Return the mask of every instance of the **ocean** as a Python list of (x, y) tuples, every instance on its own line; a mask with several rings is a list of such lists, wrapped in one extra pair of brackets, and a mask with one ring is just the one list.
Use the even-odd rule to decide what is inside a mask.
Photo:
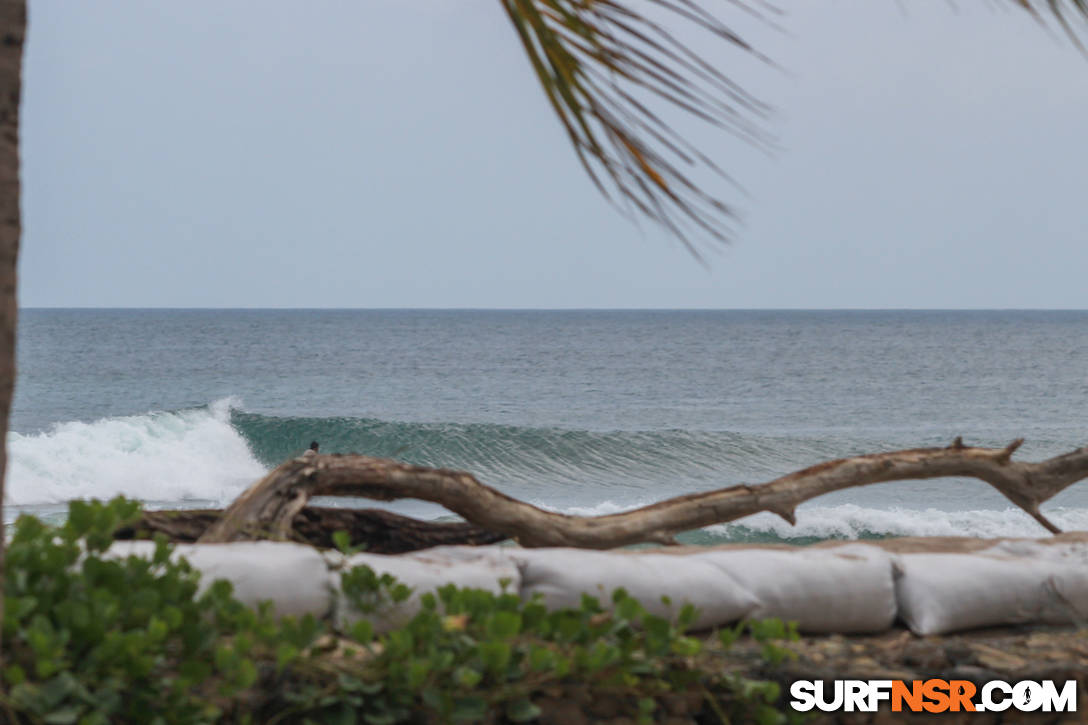
[[(523, 500), (558, 511), (587, 515), (616, 512), (689, 492), (763, 481), (821, 461), (862, 453), (947, 444), (959, 434), (971, 445), (1003, 446), (1018, 436), (1028, 439), (1017, 457), (1036, 461), (1088, 443), (1088, 311), (741, 311), (227, 310), (24, 310), (20, 313), (18, 382), (12, 421), (5, 521), (25, 512), (60, 520), (69, 499), (121, 495), (142, 499), (150, 509), (223, 506), (266, 471), (318, 440), (323, 452), (354, 452), (470, 471), (482, 481)], [(682, 536), (686, 542), (789, 541), (916, 535), (1044, 535), (1046, 531), (985, 484), (967, 479), (879, 484), (831, 494), (800, 506), (796, 527), (766, 513)], [(1088, 481), (1047, 503), (1042, 510), (1063, 529), (1088, 529)], [(450, 516), (432, 503), (325, 500), (336, 505), (381, 506), (426, 519)]]

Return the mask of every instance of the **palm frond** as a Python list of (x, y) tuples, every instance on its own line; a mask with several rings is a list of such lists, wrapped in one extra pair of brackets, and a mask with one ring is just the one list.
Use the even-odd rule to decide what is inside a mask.
[(1030, 13), (1043, 25), (1048, 25), (1048, 18), (1052, 18), (1068, 38), (1084, 53), (1088, 53), (1083, 39), (1087, 34), (1088, 26), (1085, 22), (1088, 18), (1088, 0), (1015, 0), (1015, 2)]
[[(658, 98), (696, 118), (760, 145), (768, 141), (761, 127), (771, 109), (688, 47), (661, 24), (635, 8), (631, 0), (502, 0), (544, 91), (564, 127), (585, 170), (603, 195), (626, 211), (651, 219), (673, 233), (698, 258), (704, 240), (728, 241), (736, 218), (733, 208), (706, 192), (691, 177), (698, 166), (728, 178), (712, 159), (678, 133), (648, 105)], [(698, 0), (641, 0), (647, 11), (675, 18), (699, 28), (757, 58), (767, 60), (732, 29), (704, 9)], [(778, 13), (774, 6), (731, 0), (734, 6), (771, 22)]]
[[(567, 133), (586, 172), (603, 195), (631, 216), (648, 218), (671, 232), (700, 260), (704, 244), (729, 241), (737, 218), (734, 208), (704, 190), (694, 179), (700, 166), (728, 179), (724, 171), (650, 108), (655, 99), (758, 145), (768, 144), (763, 126), (771, 109), (679, 39), (651, 14), (699, 28), (754, 58), (770, 62), (741, 35), (705, 9), (717, 0), (501, 0), (547, 97)], [(1055, 23), (1082, 51), (1088, 13), (1088, 0), (1008, 0), (1032, 14), (1041, 24)], [(766, 0), (724, 0), (726, 4), (773, 26), (781, 11)]]

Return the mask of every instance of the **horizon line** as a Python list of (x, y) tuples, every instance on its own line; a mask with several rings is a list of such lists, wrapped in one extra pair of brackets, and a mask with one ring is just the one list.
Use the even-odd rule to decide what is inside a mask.
[(462, 306), (440, 307), (335, 307), (331, 306), (311, 307), (201, 306), (20, 306), (18, 311), (407, 311), (430, 312), (460, 311), (493, 312), (584, 312), (588, 311), (611, 312), (666, 312), (670, 311), (715, 312), (1087, 312), (1088, 308), (1054, 307), (810, 307), (527, 307), (480, 307)]

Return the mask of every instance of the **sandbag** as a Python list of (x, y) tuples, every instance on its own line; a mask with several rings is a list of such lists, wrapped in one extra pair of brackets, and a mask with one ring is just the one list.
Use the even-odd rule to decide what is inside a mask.
[(122, 559), (131, 556), (136, 556), (140, 558), (150, 559), (153, 555), (156, 548), (156, 542), (148, 540), (122, 540), (120, 541), (114, 541), (106, 551), (102, 553), (102, 557), (108, 559)]
[(731, 577), (754, 596), (758, 603), (747, 615), (754, 619), (774, 617), (797, 622), (799, 630), (812, 633), (868, 633), (884, 631), (894, 623), (897, 610), (890, 555), (878, 548), (860, 543), (826, 548), (790, 550), (766, 549), (722, 549), (687, 555), (683, 558), (705, 562)]
[(1033, 623), (1067, 624), (1088, 619), (1088, 570), (1075, 560), (1063, 562), (1062, 551), (1054, 550), (1049, 557), (1033, 550), (1029, 556), (1010, 555), (1004, 552), (1017, 550), (1018, 546), (999, 547), (982, 552), (969, 554), (934, 553), (900, 554), (895, 558), (896, 588), (900, 616), (912, 631), (920, 635), (941, 634), (981, 627)]
[(981, 552), (985, 554), (1027, 557), (1036, 557), (1066, 564), (1082, 567), (1088, 570), (1088, 541), (1057, 541), (1030, 539), (1009, 539), (997, 543)]
[(358, 611), (340, 591), (340, 576), (338, 572), (332, 576), (333, 586), (338, 589), (336, 620), (341, 629), (349, 627), (361, 617), (369, 618), (378, 633), (403, 625), (420, 610), (420, 596), (451, 583), (459, 587), (481, 589), (498, 594), (504, 592), (518, 593), (521, 573), (515, 563), (500, 551), (484, 547), (442, 547), (417, 552), (393, 555), (368, 554), (363, 553), (345, 557), (342, 567), (346, 569), (362, 565), (368, 566), (378, 575), (388, 573), (413, 590), (412, 594), (406, 601), (395, 604), (387, 602), (375, 612), (366, 613)]
[[(526, 600), (538, 595), (550, 609), (580, 607), (583, 593), (596, 597), (604, 608), (611, 607), (613, 590), (622, 587), (651, 613), (672, 619), (687, 602), (700, 610), (695, 628), (707, 628), (734, 622), (746, 616), (759, 602), (730, 576), (691, 556), (593, 551), (564, 548), (514, 549), (510, 556), (517, 561), (521, 570), (521, 595)], [(671, 605), (662, 601), (662, 596), (670, 597)]]
[[(328, 570), (321, 553), (309, 546), (285, 542), (262, 541), (221, 544), (175, 544), (173, 557), (184, 557), (201, 575), (199, 592), (204, 592), (216, 578), (232, 582), (235, 598), (253, 608), (262, 601), (272, 601), (276, 614), (301, 616), (307, 613), (322, 619), (331, 613), (332, 603)], [(146, 541), (123, 541), (114, 543), (107, 552), (108, 556), (125, 557), (132, 555), (150, 558), (155, 550), (155, 543)]]

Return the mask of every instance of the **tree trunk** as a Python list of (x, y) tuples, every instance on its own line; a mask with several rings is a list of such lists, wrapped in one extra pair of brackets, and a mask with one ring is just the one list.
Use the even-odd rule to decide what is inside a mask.
[(411, 465), (359, 455), (320, 455), (289, 460), (244, 492), (199, 539), (208, 543), (254, 538), (287, 538), (296, 517), (313, 495), (355, 496), (383, 500), (413, 498), (439, 503), (479, 527), (506, 535), (527, 547), (562, 546), (605, 549), (646, 542), (673, 544), (676, 533), (735, 520), (764, 510), (777, 514), (792, 524), (797, 504), (825, 493), (871, 483), (951, 477), (973, 477), (987, 482), (1054, 534), (1061, 531), (1041, 513), (1038, 505), (1088, 475), (1088, 446), (1035, 464), (1012, 461), (1021, 439), (1002, 449), (966, 447), (958, 437), (950, 447), (906, 450), (853, 457), (822, 463), (759, 485), (742, 485), (677, 497), (631, 511), (595, 517), (578, 517), (547, 511), (512, 498), (478, 481), (469, 473)]
[(5, 533), (3, 524), (4, 479), (7, 461), (6, 441), (15, 380), (15, 339), (17, 315), (16, 280), (18, 254), (21, 232), (20, 196), (19, 123), (23, 47), (26, 29), (26, 0), (0, 0), (0, 622), (3, 622), (4, 545)]

